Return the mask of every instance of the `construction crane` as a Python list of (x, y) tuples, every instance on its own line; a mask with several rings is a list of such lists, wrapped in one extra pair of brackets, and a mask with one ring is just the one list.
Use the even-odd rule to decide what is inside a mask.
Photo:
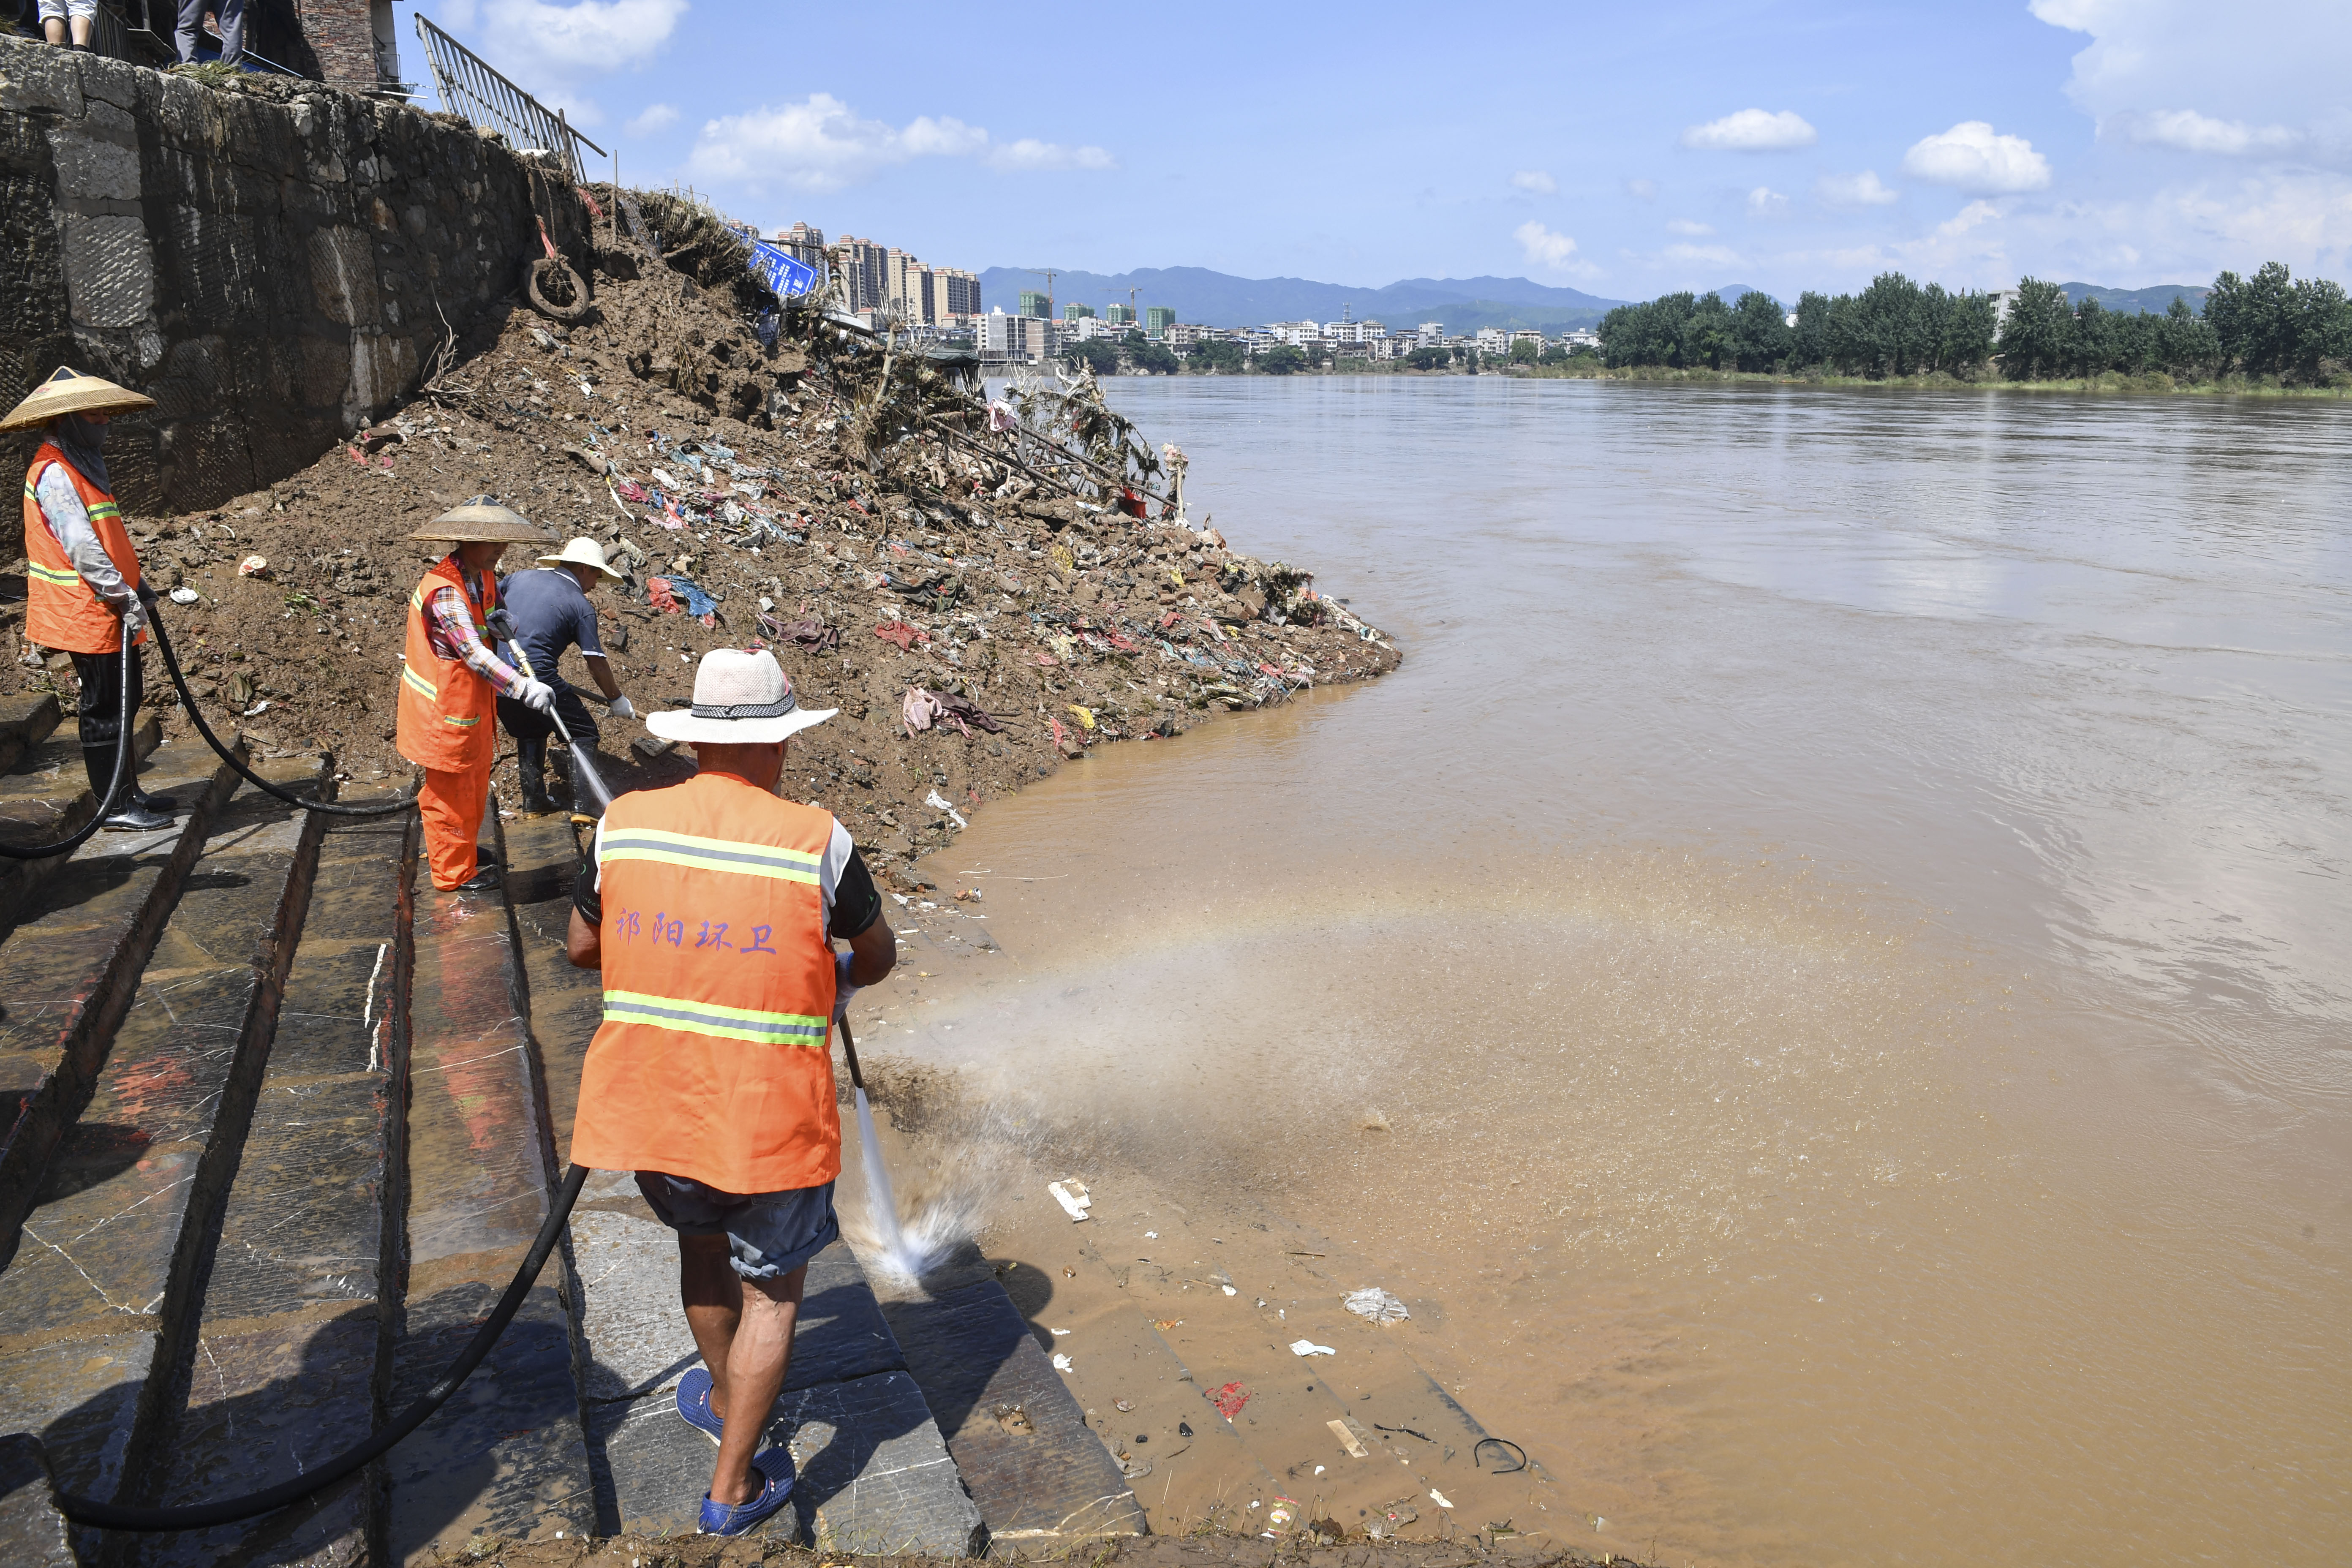
[(1035, 268), (1020, 269), (1031, 275), (1044, 276), (1047, 282), (1048, 308), (1047, 320), (1054, 319), (1055, 309), (1054, 292), (1055, 280), (1061, 269), (1047, 268)]

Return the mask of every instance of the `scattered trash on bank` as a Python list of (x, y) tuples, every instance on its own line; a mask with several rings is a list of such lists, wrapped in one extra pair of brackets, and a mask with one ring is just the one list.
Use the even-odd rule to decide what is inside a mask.
[(1304, 1358), (1318, 1355), (1336, 1355), (1336, 1350), (1332, 1347), (1316, 1344), (1312, 1341), (1303, 1338), (1291, 1343), (1289, 1347), (1295, 1355)]
[(1071, 1178), (1049, 1184), (1047, 1190), (1076, 1224), (1090, 1219), (1091, 1197), (1083, 1184)]

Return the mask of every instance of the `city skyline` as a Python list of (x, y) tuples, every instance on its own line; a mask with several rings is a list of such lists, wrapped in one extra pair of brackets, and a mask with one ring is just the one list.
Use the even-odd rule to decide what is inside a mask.
[[(1034, 76), (1072, 90), (1007, 90), (1024, 77), (972, 71), (961, 51), (894, 46), (888, 71), (864, 70), (832, 53), (753, 47), (783, 26), (777, 12), (740, 0), (420, 0), (419, 7), (622, 154), (624, 179), (690, 182), (768, 232), (820, 200), (839, 231), (887, 235), (910, 251), (1015, 263), (1048, 257), (1101, 272), (1183, 263), (1244, 276), (1365, 279), (1518, 275), (1630, 300), (1740, 279), (1788, 298), (1803, 288), (1851, 289), (1888, 268), (1956, 287), (2003, 286), (2023, 274), (2144, 288), (2284, 259), (2301, 275), (2344, 277), (2352, 249), (2352, 116), (2336, 86), (2352, 68), (2352, 22), (2340, 5), (2284, 0), (2221, 16), (2180, 0), (2014, 0), (1955, 7), (1707, 3), (1588, 16), (1528, 5), (1486, 5), (1455, 30), (1470, 43), (1400, 58), (1378, 46), (1417, 13), (1380, 5), (1337, 16), (1208, 5), (1147, 19), (1050, 4), (1024, 18), (1024, 36), (1042, 39)], [(1135, 116), (1102, 47), (1139, 80), (1183, 82), (1182, 114)]]

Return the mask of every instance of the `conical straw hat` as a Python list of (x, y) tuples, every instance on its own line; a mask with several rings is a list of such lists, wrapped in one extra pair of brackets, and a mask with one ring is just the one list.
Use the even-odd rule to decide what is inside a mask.
[(124, 412), (153, 406), (153, 400), (99, 377), (85, 374), (62, 365), (0, 421), (0, 433), (38, 427), (68, 413)]
[(484, 497), (479, 497), (443, 514), (430, 523), (414, 531), (409, 537), (414, 540), (462, 542), (516, 542), (545, 544), (553, 541), (520, 514)]

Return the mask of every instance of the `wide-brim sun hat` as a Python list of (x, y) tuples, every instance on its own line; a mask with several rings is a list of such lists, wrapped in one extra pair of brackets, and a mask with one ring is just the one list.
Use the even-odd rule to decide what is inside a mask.
[(789, 679), (770, 652), (719, 649), (706, 654), (698, 667), (691, 709), (657, 711), (646, 715), (645, 725), (655, 736), (677, 742), (723, 744), (761, 744), (784, 741), (793, 734), (833, 717), (839, 710), (809, 710), (799, 706)]
[(86, 374), (62, 365), (49, 378), (39, 384), (0, 422), (0, 432), (35, 428), (67, 414), (122, 413), (153, 406), (153, 399), (99, 377)]
[(541, 555), (536, 558), (539, 564), (551, 566), (584, 565), (596, 569), (611, 579), (620, 580), (625, 574), (608, 564), (602, 546), (593, 540), (584, 537), (575, 537), (567, 542), (562, 551), (557, 554)]
[(544, 544), (552, 542), (548, 534), (514, 510), (490, 501), (485, 496), (455, 508), (410, 533), (410, 540), (457, 542), (493, 542)]

